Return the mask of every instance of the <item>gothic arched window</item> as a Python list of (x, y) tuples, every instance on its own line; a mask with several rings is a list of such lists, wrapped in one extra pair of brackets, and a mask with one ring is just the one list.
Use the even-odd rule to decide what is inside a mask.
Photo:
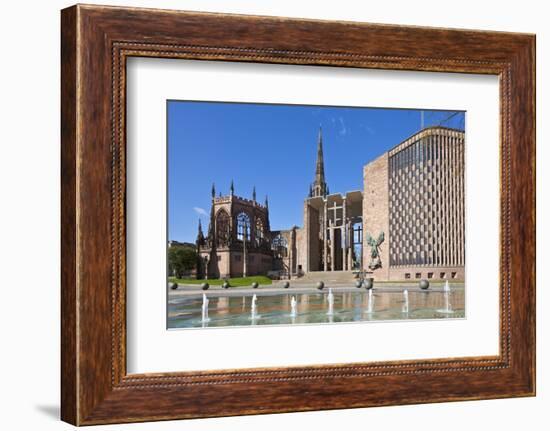
[(263, 224), (262, 219), (258, 217), (256, 220), (255, 229), (255, 240), (257, 245), (259, 246), (263, 242), (264, 236), (264, 228)]
[(250, 217), (246, 213), (242, 212), (238, 214), (236, 219), (237, 223), (237, 239), (242, 242), (246, 237), (246, 241), (250, 241)]
[(285, 238), (279, 233), (273, 238), (272, 243), (272, 249), (276, 258), (282, 258), (287, 256), (287, 242)]
[(227, 212), (223, 209), (218, 212), (216, 219), (216, 241), (218, 245), (226, 245), (229, 243), (230, 235), (230, 218)]

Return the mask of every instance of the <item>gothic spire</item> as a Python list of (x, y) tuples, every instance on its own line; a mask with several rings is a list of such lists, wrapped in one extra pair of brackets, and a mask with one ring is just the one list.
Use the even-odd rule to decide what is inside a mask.
[(252, 198), (255, 203), (256, 200), (256, 189), (254, 185), (253, 187)]
[(312, 185), (312, 197), (321, 196), (326, 196), (327, 192), (327, 185), (325, 180), (324, 165), (323, 151), (322, 134), (322, 129), (320, 125), (319, 130), (318, 138), (317, 155), (316, 168), (314, 181)]
[(230, 191), (230, 195), (233, 196), (234, 194), (234, 184), (233, 180), (231, 180)]
[(319, 130), (318, 139), (317, 156), (316, 171), (315, 180), (320, 183), (320, 182), (324, 182), (324, 162), (323, 158), (322, 135), (322, 129), (320, 125)]
[[(208, 227), (208, 233), (207, 238), (208, 236), (208, 241), (212, 243), (212, 242), (214, 238), (214, 203), (212, 202), (210, 209), (210, 219)], [(199, 220), (199, 229), (202, 230), (202, 229), (200, 222), (200, 218)]]
[(199, 217), (198, 224), (198, 232), (199, 236), (202, 236), (203, 235), (202, 228), (201, 220)]
[(266, 193), (265, 199), (266, 217), (266, 227), (265, 225), (266, 232), (270, 232), (271, 231), (269, 217), (269, 216), (268, 197)]
[(202, 226), (200, 218), (199, 217), (198, 226), (197, 243), (197, 245), (202, 245), (204, 242), (204, 234), (203, 236)]
[(215, 194), (216, 192), (215, 187), (215, 183), (212, 183), (212, 187), (211, 192), (212, 198), (215, 198)]

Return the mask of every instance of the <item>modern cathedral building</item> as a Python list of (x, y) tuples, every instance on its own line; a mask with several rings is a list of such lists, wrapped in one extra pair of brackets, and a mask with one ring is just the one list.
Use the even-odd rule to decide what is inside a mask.
[(363, 167), (363, 190), (330, 194), (324, 171), (323, 143), (321, 129), (318, 136), (315, 178), (304, 201), (303, 226), (277, 231), (270, 230), (268, 201), (258, 203), (254, 189), (251, 200), (236, 196), (232, 183), (229, 195), (217, 196), (213, 185), (209, 227), (206, 237), (200, 225), (196, 244), (200, 258), (199, 277), (220, 278), (264, 274), (277, 274), (286, 278), (317, 276), (322, 273), (338, 271), (351, 276), (361, 269), (376, 280), (433, 279), (455, 278), (464, 281), (464, 131), (442, 127), (429, 127), (410, 137)]

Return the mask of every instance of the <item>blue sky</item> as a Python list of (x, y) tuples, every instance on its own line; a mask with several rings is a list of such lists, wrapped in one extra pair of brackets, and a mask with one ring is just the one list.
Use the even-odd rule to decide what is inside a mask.
[[(262, 203), (267, 193), (269, 200), (271, 229), (276, 230), (302, 224), (303, 203), (315, 173), (317, 138), (320, 124), (322, 128), (326, 179), (331, 193), (362, 190), (362, 166), (421, 129), (421, 110), (416, 110), (232, 103), (168, 101), (168, 219), (170, 240), (194, 242), (196, 238), (198, 219), (201, 218), (205, 233), (208, 226), (212, 183), (216, 184), (216, 193), (228, 194), (231, 180), (235, 183), (235, 194), (249, 199), (255, 185), (258, 199)], [(455, 112), (424, 110), (424, 126), (441, 125), (464, 129), (465, 114), (461, 112), (448, 119)]]

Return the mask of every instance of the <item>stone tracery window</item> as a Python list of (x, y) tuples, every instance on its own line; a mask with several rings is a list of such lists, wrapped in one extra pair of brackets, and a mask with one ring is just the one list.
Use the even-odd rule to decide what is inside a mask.
[(237, 223), (237, 239), (242, 242), (246, 237), (246, 241), (250, 241), (250, 217), (246, 213), (242, 212), (238, 214), (236, 219)]
[(255, 237), (256, 245), (259, 246), (261, 245), (264, 239), (264, 228), (262, 220), (259, 216), (257, 219), (256, 217), (255, 232)]
[(218, 245), (226, 245), (229, 243), (230, 235), (230, 218), (228, 214), (225, 210), (221, 209), (218, 213), (216, 217), (216, 240)]
[(279, 233), (273, 238), (272, 243), (272, 249), (276, 258), (282, 258), (287, 256), (287, 248), (288, 244), (285, 238)]

